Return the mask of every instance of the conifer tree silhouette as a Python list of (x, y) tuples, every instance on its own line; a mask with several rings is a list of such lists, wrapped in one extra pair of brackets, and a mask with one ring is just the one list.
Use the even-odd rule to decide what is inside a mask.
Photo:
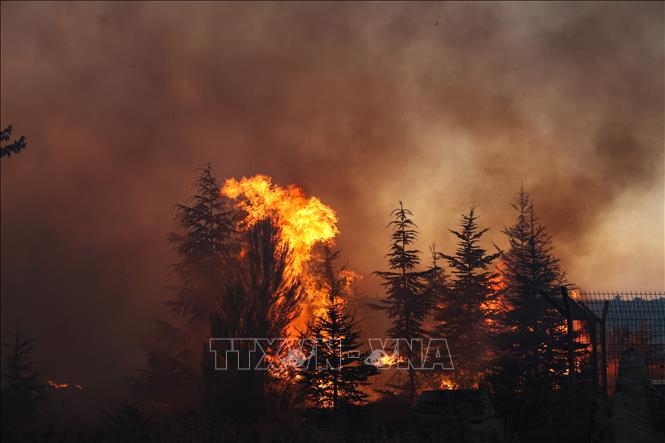
[(466, 387), (474, 387), (487, 369), (492, 358), (490, 332), (488, 327), (487, 316), (483, 309), (483, 305), (494, 299), (495, 293), (493, 282), (497, 275), (490, 270), (491, 265), (502, 253), (488, 254), (478, 242), (489, 228), (482, 229), (478, 227), (475, 210), (473, 206), (460, 220), (459, 229), (450, 231), (459, 241), (454, 255), (439, 254), (448, 262), (452, 277), (449, 290), (445, 292), (446, 296), (442, 303), (436, 305), (434, 315), (437, 326), (436, 331), (439, 337), (445, 337), (448, 341), (455, 370), (454, 377), (457, 384)]
[(237, 214), (231, 205), (222, 195), (212, 166), (208, 163), (197, 167), (198, 176), (193, 186), (194, 194), (188, 202), (176, 206), (175, 220), (179, 229), (167, 237), (173, 246), (178, 259), (173, 269), (179, 281), (175, 288), (176, 298), (164, 302), (175, 318), (185, 324), (181, 326), (162, 318), (153, 318), (153, 329), (149, 342), (142, 344), (147, 355), (147, 365), (132, 382), (132, 386), (142, 400), (170, 405), (177, 408), (198, 406), (202, 399), (201, 346), (208, 341), (210, 330), (210, 315), (218, 309), (217, 298), (227, 275), (235, 266), (239, 249), (237, 232), (235, 228)]
[(39, 382), (39, 372), (35, 370), (35, 364), (31, 357), (34, 350), (34, 339), (21, 329), (18, 323), (17, 324), (14, 340), (10, 343), (2, 343), (9, 353), (2, 375), (4, 380), (2, 394), (2, 422), (3, 430), (12, 433), (19, 433), (29, 430), (31, 424), (36, 416), (39, 402), (44, 399), (46, 386)]
[(347, 312), (347, 294), (339, 270), (335, 269), (334, 262), (339, 256), (339, 252), (331, 252), (330, 247), (325, 247), (321, 272), (326, 293), (325, 311), (310, 323), (305, 337), (304, 356), (315, 354), (307, 363), (303, 370), (299, 371), (300, 381), (305, 387), (307, 396), (317, 407), (337, 410), (348, 404), (361, 404), (366, 402), (367, 395), (358, 387), (369, 384), (368, 377), (377, 374), (377, 369), (364, 363), (368, 354), (360, 349), (360, 334), (359, 325), (353, 316)]
[(386, 289), (387, 294), (385, 298), (372, 306), (385, 312), (392, 321), (392, 326), (387, 332), (389, 337), (397, 339), (413, 340), (414, 346), (403, 346), (399, 348), (400, 357), (404, 359), (408, 365), (406, 380), (403, 385), (397, 386), (408, 399), (413, 400), (417, 394), (418, 386), (418, 377), (415, 368), (421, 366), (421, 349), (415, 340), (422, 339), (426, 334), (423, 324), (431, 309), (431, 300), (426, 290), (426, 273), (416, 269), (420, 262), (419, 255), (420, 251), (413, 248), (418, 236), (415, 223), (411, 220), (412, 214), (400, 200), (399, 207), (390, 212), (393, 218), (388, 225), (392, 230), (389, 251), (387, 255), (389, 271), (377, 271), (373, 273), (383, 280), (382, 284)]

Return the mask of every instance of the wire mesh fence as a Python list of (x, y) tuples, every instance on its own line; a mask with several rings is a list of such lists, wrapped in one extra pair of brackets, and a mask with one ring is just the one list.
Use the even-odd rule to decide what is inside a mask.
[(599, 361), (594, 377), (598, 377), (603, 380), (604, 387), (611, 395), (615, 385), (621, 355), (628, 348), (635, 348), (643, 354), (646, 361), (648, 374), (655, 386), (665, 386), (665, 292), (601, 292), (571, 291), (571, 298), (591, 313), (585, 320), (575, 322), (579, 332), (577, 339), (579, 344), (591, 346), (594, 341), (600, 345), (597, 350)]

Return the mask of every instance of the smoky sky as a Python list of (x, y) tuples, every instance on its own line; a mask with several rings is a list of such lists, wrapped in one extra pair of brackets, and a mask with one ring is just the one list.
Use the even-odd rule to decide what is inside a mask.
[[(662, 3), (491, 4), (423, 3), (76, 3), (1, 3), (1, 121), (28, 137), (28, 150), (2, 162), (2, 341), (19, 320), (39, 338), (41, 368), (46, 375), (92, 385), (106, 384), (134, 374), (143, 363), (139, 347), (151, 316), (165, 314), (159, 302), (171, 296), (169, 266), (175, 259), (164, 237), (174, 228), (173, 206), (189, 197), (196, 165), (210, 161), (220, 179), (264, 173), (281, 185), (298, 184), (337, 211), (341, 233), (338, 243), (349, 266), (366, 277), (362, 287), (366, 298), (380, 296), (380, 288), (370, 272), (385, 267), (387, 215), (400, 199), (411, 209), (421, 232), (421, 250), (433, 241), (446, 253), (455, 249), (449, 230), (472, 204), (477, 206), (481, 225), (491, 227), (484, 244), (506, 245), (500, 230), (513, 219), (509, 202), (522, 184), (530, 192), (572, 282), (587, 289), (663, 289), (665, 272), (663, 199), (664, 32)], [(381, 333), (380, 320), (371, 317), (366, 327)]]

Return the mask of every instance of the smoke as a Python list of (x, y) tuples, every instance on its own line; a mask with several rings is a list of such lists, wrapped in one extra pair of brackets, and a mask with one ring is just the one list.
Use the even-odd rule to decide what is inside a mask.
[[(444, 252), (454, 249), (448, 231), (471, 203), (478, 205), (481, 225), (493, 227), (488, 240), (503, 242), (500, 231), (512, 218), (509, 202), (522, 182), (531, 193), (543, 221), (550, 229), (570, 279), (584, 287), (660, 288), (664, 283), (663, 218), (663, 141), (664, 5), (659, 3), (509, 4), (336, 4), (26, 3), (2, 2), (2, 121), (28, 137), (28, 150), (2, 163), (2, 304), (3, 338), (19, 319), (41, 339), (43, 364), (51, 376), (87, 385), (121, 379), (143, 364), (138, 346), (150, 316), (164, 314), (159, 302), (169, 296), (169, 265), (174, 259), (164, 238), (173, 227), (173, 205), (189, 196), (195, 165), (210, 160), (221, 179), (265, 173), (281, 184), (297, 183), (337, 211), (342, 232), (339, 243), (351, 268), (366, 276), (365, 291), (370, 298), (381, 292), (370, 272), (385, 267), (386, 217), (400, 198), (412, 209), (422, 232), (422, 251), (433, 240)], [(382, 332), (379, 321), (367, 316), (367, 328)]]

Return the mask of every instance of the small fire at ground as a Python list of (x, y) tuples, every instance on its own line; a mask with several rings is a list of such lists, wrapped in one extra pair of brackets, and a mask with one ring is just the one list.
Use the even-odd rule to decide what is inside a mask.
[(453, 390), (458, 388), (458, 386), (454, 381), (449, 378), (445, 377), (442, 377), (440, 382), (439, 389), (446, 390)]
[(49, 379), (47, 382), (47, 386), (50, 388), (58, 390), (67, 389), (75, 389), (80, 390), (84, 388), (81, 384), (73, 383), (69, 383), (65, 382), (65, 383), (54, 381), (56, 380)]

